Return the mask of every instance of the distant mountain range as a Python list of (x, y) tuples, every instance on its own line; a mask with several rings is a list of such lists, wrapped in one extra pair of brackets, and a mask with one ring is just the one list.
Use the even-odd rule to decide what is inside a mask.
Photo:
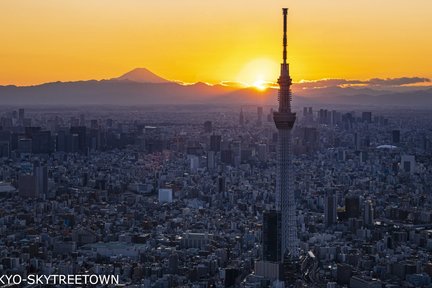
[[(165, 79), (144, 68), (137, 68), (117, 78), (97, 81), (96, 80), (69, 82), (55, 82), (32, 86), (17, 87), (12, 85), (6, 86), (0, 86), (0, 105), (119, 105), (128, 106), (132, 105), (185, 104), (242, 104), (277, 105), (277, 89), (270, 89), (259, 91), (253, 88), (242, 88), (220, 85), (209, 85), (200, 82), (190, 85), (185, 85)], [(363, 87), (350, 87), (342, 88), (338, 86), (306, 89), (299, 84), (293, 84), (294, 104), (302, 105), (323, 103), (327, 104), (378, 105), (432, 107), (432, 87), (403, 87), (399, 89), (390, 89)]]

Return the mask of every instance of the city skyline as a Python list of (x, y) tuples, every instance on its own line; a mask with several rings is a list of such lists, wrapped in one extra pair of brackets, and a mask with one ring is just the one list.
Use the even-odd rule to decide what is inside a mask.
[[(281, 30), (277, 28), (277, 10), (284, 5), (283, 1), (275, 1), (269, 4), (259, 1), (243, 1), (210, 3), (191, 0), (179, 2), (165, 1), (158, 2), (130, 1), (81, 1), (67, 2), (45, 1), (3, 1), (0, 5), (2, 15), (0, 24), (5, 27), (0, 33), (6, 44), (0, 48), (0, 58), (3, 64), (0, 70), (0, 85), (33, 85), (47, 82), (95, 79), (109, 79), (137, 67), (144, 67), (165, 78), (189, 83), (200, 82), (219, 83), (223, 81), (240, 82), (260, 88), (264, 82), (276, 82), (280, 43), (276, 42)], [(292, 77), (295, 82), (328, 78), (361, 80), (409, 77), (431, 78), (429, 57), (430, 41), (423, 33), (432, 27), (427, 15), (432, 5), (429, 1), (416, 0), (407, 7), (406, 1), (364, 1), (360, 3), (347, 3), (339, 1), (313, 1), (306, 3), (290, 1), (290, 10), (296, 12), (289, 23), (290, 35), (293, 44), (287, 48), (291, 61), (297, 68)], [(430, 85), (421, 81), (413, 84)]]

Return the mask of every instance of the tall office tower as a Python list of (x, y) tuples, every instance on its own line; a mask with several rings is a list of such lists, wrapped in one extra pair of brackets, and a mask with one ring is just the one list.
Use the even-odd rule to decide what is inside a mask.
[(359, 133), (355, 132), (357, 133), (354, 133), (354, 147), (357, 151), (358, 150), (360, 149), (362, 145), (361, 144), (361, 139)]
[(362, 122), (368, 123), (372, 123), (372, 112), (362, 112)]
[(303, 120), (305, 124), (312, 124), (313, 120), (313, 112), (312, 107), (304, 107), (303, 110)]
[(267, 122), (272, 122), (273, 120), (273, 111), (274, 113), (273, 108), (271, 108), (269, 114), (267, 114)]
[(212, 122), (210, 121), (205, 121), (204, 124), (204, 132), (207, 133), (211, 133), (213, 129), (212, 124)]
[(263, 107), (257, 107), (257, 123), (260, 125), (262, 122), (263, 111)]
[(21, 123), (21, 125), (25, 118), (25, 110), (22, 108), (20, 108), (18, 114), (19, 114), (18, 118), (19, 117), (18, 119)]
[(92, 119), (90, 123), (91, 123), (90, 126), (91, 129), (98, 129), (99, 125), (98, 120), (96, 119)]
[(26, 175), (22, 174), (24, 175), (20, 175), (18, 181), (18, 185), (19, 195), (24, 198), (37, 198), (39, 195), (37, 193), (35, 177), (34, 175)]
[(263, 261), (278, 262), (281, 260), (280, 255), (281, 257), (280, 251), (281, 247), (280, 239), (281, 226), (280, 217), (280, 211), (272, 210), (264, 212), (263, 217), (263, 224), (262, 255)]
[(4, 157), (9, 158), (10, 156), (10, 143), (11, 142), (7, 141), (0, 140), (0, 157)]
[(35, 179), (36, 191), (36, 195), (38, 195), (38, 197), (43, 197), (43, 195), (47, 195), (48, 191), (48, 171), (47, 166), (42, 166), (38, 163), (34, 165), (34, 170), (33, 174)]
[(86, 153), (87, 151), (87, 131), (85, 126), (74, 126), (70, 128), (70, 134), (75, 135), (77, 135), (78, 139), (78, 147), (77, 147), (79, 152)]
[(402, 171), (412, 174), (416, 173), (415, 172), (415, 168), (416, 164), (415, 157), (414, 155), (402, 155), (400, 164), (401, 163), (400, 167)]
[(333, 109), (331, 116), (331, 123), (333, 126), (337, 125), (340, 121), (341, 115), (340, 113), (334, 110)]
[(324, 208), (325, 208), (324, 214), (325, 218), (325, 225), (328, 227), (333, 225), (336, 224), (337, 218), (337, 201), (336, 197), (337, 196), (332, 193), (330, 193), (330, 194), (326, 196)]
[(240, 112), (239, 119), (239, 124), (240, 126), (244, 126), (244, 116), (242, 107)]
[(360, 200), (358, 196), (356, 196), (350, 195), (345, 198), (345, 204), (346, 214), (347, 218), (358, 218), (360, 215)]
[(329, 111), (326, 109), (320, 109), (318, 112), (318, 120), (319, 124), (330, 124), (330, 111)]
[(213, 171), (215, 167), (216, 163), (215, 162), (215, 151), (208, 151), (207, 154), (207, 168), (209, 171)]
[(374, 222), (374, 215), (373, 204), (371, 200), (367, 200), (364, 202), (363, 221), (365, 226), (372, 226)]
[(217, 183), (218, 193), (224, 193), (226, 189), (226, 181), (224, 176), (220, 175), (217, 179)]
[(296, 210), (296, 204), (293, 186), (292, 163), (291, 131), (294, 125), (296, 118), (296, 114), (291, 111), (291, 90), (292, 80), (289, 74), (289, 64), (287, 64), (287, 8), (283, 8), (283, 62), (281, 65), (281, 73), (278, 82), (280, 88), (278, 98), (279, 105), (278, 110), (274, 112), (273, 116), (276, 127), (278, 131), (278, 145), (277, 162), (278, 160), (276, 187), (276, 207), (281, 213), (281, 258), (298, 258), (299, 255), (297, 231)]
[(216, 135), (214, 134), (210, 136), (210, 151), (220, 152), (221, 150), (221, 139), (222, 141), (221, 135)]
[(51, 133), (50, 131), (39, 131), (34, 133), (33, 133), (31, 137), (32, 139), (32, 152), (36, 154), (47, 154), (52, 152), (53, 144)]
[(401, 143), (400, 142), (400, 130), (392, 130), (392, 143), (397, 144)]

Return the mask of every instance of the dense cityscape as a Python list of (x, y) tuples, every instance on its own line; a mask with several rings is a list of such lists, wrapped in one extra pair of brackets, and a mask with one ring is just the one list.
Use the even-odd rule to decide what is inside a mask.
[[(155, 107), (132, 108), (49, 108), (3, 109), (1, 116), (0, 148), (1, 153), (0, 186), (2, 201), (0, 208), (1, 254), (0, 270), (7, 274), (79, 274), (87, 273), (120, 275), (120, 283), (145, 287), (267, 287), (278, 277), (272, 269), (264, 269), (263, 263), (278, 260), (274, 251), (275, 236), (267, 232), (275, 202), (277, 132), (272, 117), (273, 107)], [(297, 107), (297, 122), (292, 135), (294, 189), (297, 201), (297, 224), (300, 249), (311, 252), (313, 267), (307, 279), (297, 279), (297, 285), (324, 287), (424, 287), (431, 284), (432, 217), (430, 188), (432, 184), (432, 129), (428, 111), (337, 108)]]

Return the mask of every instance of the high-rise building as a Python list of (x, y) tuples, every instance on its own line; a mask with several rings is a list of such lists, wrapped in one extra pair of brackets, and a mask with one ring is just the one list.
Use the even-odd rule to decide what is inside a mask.
[(18, 152), (24, 154), (31, 154), (32, 152), (32, 139), (24, 138), (22, 138), (18, 140)]
[(190, 160), (190, 169), (192, 173), (196, 173), (198, 170), (200, 166), (199, 163), (200, 165), (199, 157), (195, 155), (190, 155), (188, 156)]
[(318, 120), (319, 124), (330, 124), (331, 117), (330, 111), (329, 111), (326, 109), (320, 109), (318, 112)]
[(210, 151), (220, 152), (221, 150), (221, 135), (214, 135), (214, 134), (210, 136)]
[(244, 121), (245, 123), (244, 119), (244, 116), (243, 109), (241, 109), (239, 117), (239, 124), (240, 126), (244, 126)]
[(304, 127), (300, 129), (302, 146), (303, 147), (305, 151), (303, 152), (309, 153), (316, 150), (319, 146), (319, 134), (317, 128), (313, 127)]
[(93, 129), (97, 129), (99, 127), (98, 120), (96, 119), (92, 119), (91, 122), (90, 126), (92, 130)]
[(159, 203), (171, 203), (173, 200), (173, 192), (171, 188), (160, 188), (158, 192), (158, 197)]
[(52, 152), (53, 144), (50, 131), (39, 131), (37, 132), (32, 134), (32, 152), (36, 154), (43, 153), (43, 154), (47, 154)]
[(238, 269), (234, 268), (226, 268), (225, 270), (225, 274), (224, 287), (236, 287), (236, 280), (239, 275), (239, 273)]
[(24, 198), (37, 198), (38, 196), (36, 188), (36, 184), (35, 177), (34, 175), (21, 175), (19, 176), (18, 185), (19, 195)]
[(414, 155), (402, 155), (401, 158), (401, 163), (400, 167), (402, 171), (410, 174), (414, 174), (415, 172), (415, 168), (416, 164), (415, 157)]
[(358, 150), (361, 148), (361, 138), (359, 134), (360, 133), (355, 132), (357, 133), (354, 133), (354, 147), (357, 151)]
[(363, 217), (363, 221), (365, 226), (372, 226), (374, 221), (374, 215), (373, 204), (371, 200), (366, 200), (364, 203)]
[(269, 114), (267, 114), (267, 122), (272, 122), (273, 120), (273, 111), (274, 113), (273, 108), (271, 108)]
[(361, 151), (360, 154), (360, 162), (363, 163), (367, 162), (369, 157), (369, 155), (367, 151)]
[(20, 108), (18, 113), (19, 117), (18, 115), (19, 118), (18, 119), (21, 123), (22, 124), (25, 118), (25, 110), (22, 108)]
[(275, 262), (279, 262), (281, 259), (281, 255), (280, 251), (281, 247), (281, 243), (280, 238), (281, 234), (281, 215), (280, 211), (272, 210), (264, 212), (263, 217), (263, 226), (262, 253), (262, 257), (264, 261)]
[(212, 124), (212, 122), (210, 121), (205, 121), (204, 124), (204, 132), (207, 133), (211, 133), (213, 129)]
[(150, 154), (153, 153), (162, 151), (164, 147), (164, 143), (161, 130), (159, 127), (149, 126), (145, 126), (144, 131), (144, 144), (146, 152)]
[(360, 215), (360, 200), (358, 196), (347, 196), (345, 199), (346, 218), (358, 218)]
[(55, 138), (55, 150), (57, 151), (61, 151), (65, 152), (66, 151), (67, 143), (67, 135), (66, 131), (62, 130), (58, 130), (60, 131), (57, 131), (57, 134)]
[(303, 115), (304, 123), (309, 124), (311, 124), (313, 121), (313, 111), (312, 107), (304, 107), (303, 110)]
[(178, 270), (179, 258), (177, 253), (173, 252), (170, 256), (168, 260), (168, 269), (171, 274), (176, 274)]
[(1, 141), (0, 139), (0, 157), (10, 157), (10, 142), (6, 141)]
[(78, 139), (78, 151), (85, 153), (87, 152), (87, 135), (86, 127), (84, 126), (74, 126), (70, 128), (70, 134), (73, 135), (77, 135)]
[(362, 122), (369, 123), (373, 122), (372, 121), (372, 112), (362, 112)]
[(233, 151), (231, 150), (222, 150), (221, 153), (221, 162), (228, 165), (233, 165), (233, 160), (234, 156), (233, 155)]
[(0, 131), (0, 157), (10, 157), (10, 153), (12, 149), (11, 150), (12, 135), (10, 131)]
[(36, 163), (33, 170), (33, 174), (35, 179), (36, 193), (39, 197), (43, 197), (43, 195), (47, 195), (48, 193), (48, 171), (47, 166), (42, 166)]
[(295, 196), (293, 186), (292, 163), (292, 145), (291, 132), (296, 120), (296, 114), (291, 111), (291, 90), (292, 80), (289, 73), (289, 65), (287, 62), (287, 8), (283, 8), (283, 62), (281, 65), (281, 72), (278, 82), (280, 87), (278, 100), (279, 104), (278, 111), (275, 111), (273, 115), (275, 124), (278, 131), (277, 166), (276, 199), (276, 209), (280, 211), (281, 215), (281, 259), (289, 258), (293, 259), (299, 256), (299, 248), (297, 233), (296, 206)]
[(261, 143), (257, 145), (256, 149), (256, 153), (260, 161), (266, 161), (267, 159), (267, 145), (263, 143)]
[(334, 110), (332, 110), (331, 115), (331, 123), (334, 127), (335, 126), (341, 121), (341, 113)]
[(258, 125), (261, 125), (262, 121), (263, 113), (263, 107), (257, 107), (257, 121)]
[(226, 182), (225, 177), (220, 175), (219, 177), (218, 175), (217, 181), (218, 193), (224, 193), (226, 189)]
[(400, 142), (400, 130), (392, 130), (392, 143), (397, 144), (401, 143)]
[(333, 225), (336, 224), (337, 220), (337, 200), (336, 196), (332, 193), (328, 194), (325, 199), (324, 211), (325, 221), (325, 225), (328, 227)]
[(231, 141), (230, 147), (233, 153), (233, 157), (234, 165), (237, 167), (241, 162), (241, 151), (242, 146), (241, 141), (233, 141), (232, 143)]
[(208, 151), (207, 154), (207, 169), (211, 171), (215, 168), (215, 152), (213, 151)]

